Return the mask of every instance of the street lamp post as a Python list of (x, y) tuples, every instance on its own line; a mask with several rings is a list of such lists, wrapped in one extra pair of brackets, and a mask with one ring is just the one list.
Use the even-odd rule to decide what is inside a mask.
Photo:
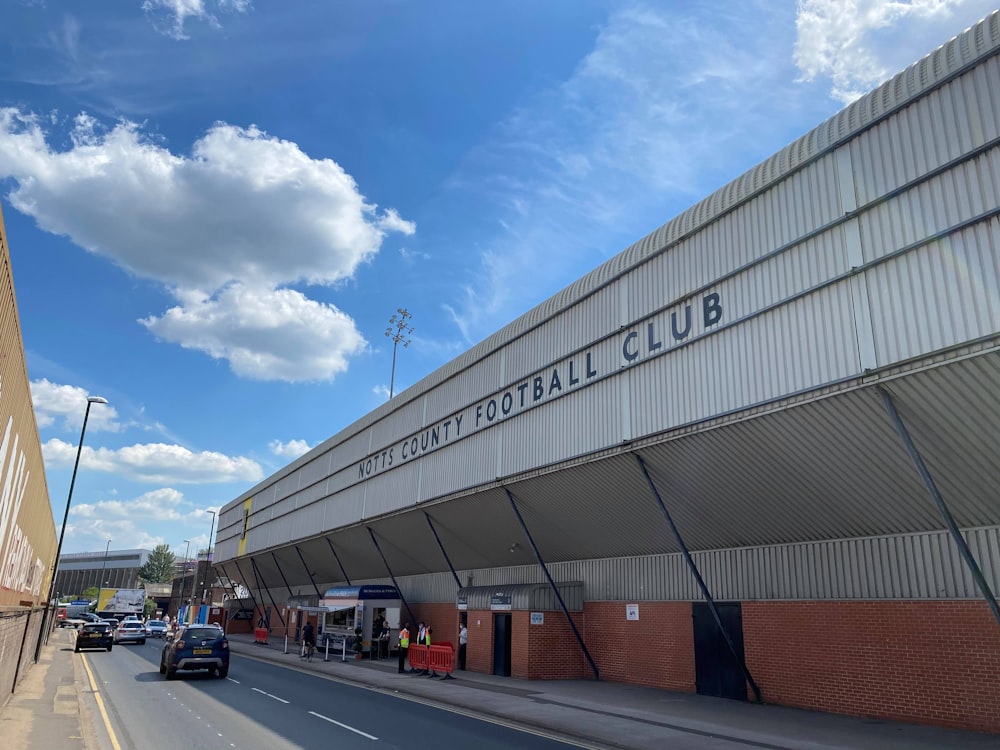
[[(189, 570), (189, 558), (190, 540), (183, 540), (187, 543), (185, 555), (185, 571)], [(183, 605), (183, 599), (186, 586), (186, 576), (182, 580), (180, 592), (180, 601)], [(185, 612), (185, 622), (186, 622), (190, 612)]]
[(103, 592), (105, 570), (111, 540), (110, 538), (107, 542), (104, 558), (102, 565), (101, 576), (99, 583), (99, 592), (97, 606), (97, 610), (100, 611), (101, 603), (101, 596)]
[[(212, 520), (210, 529), (210, 533), (208, 541), (208, 549), (206, 561), (206, 581), (208, 578), (208, 568), (211, 564), (212, 558), (212, 536), (214, 532), (214, 523), (216, 519), (216, 511), (208, 509), (205, 511), (212, 515)], [(202, 605), (206, 604), (205, 599), (205, 592), (203, 592)]]
[(34, 657), (35, 663), (39, 660), (42, 643), (46, 637), (52, 600), (55, 592), (59, 561), (74, 487), (82, 450), (90, 409), (93, 404), (108, 404), (107, 399), (99, 396), (89, 396), (87, 400), (87, 404), (79, 443), (73, 470), (63, 519), (54, 562), (52, 568), (51, 582), (42, 619), (41, 627), (36, 645)]
[(405, 349), (413, 339), (409, 338), (415, 329), (407, 323), (412, 316), (405, 308), (398, 308), (397, 313), (392, 315), (390, 319), (390, 325), (384, 334), (393, 341), (393, 355), (389, 399), (393, 398), (394, 388), (394, 377), (396, 362), (397, 347), (401, 342)]

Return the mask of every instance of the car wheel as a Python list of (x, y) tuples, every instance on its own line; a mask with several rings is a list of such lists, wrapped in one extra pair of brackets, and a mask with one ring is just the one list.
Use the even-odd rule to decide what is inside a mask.
[(164, 674), (166, 673), (166, 669), (165, 665), (161, 659), (161, 662), (159, 668), (159, 672), (160, 674)]
[(217, 672), (217, 668), (213, 666), (212, 667), (208, 667), (208, 673), (210, 677), (215, 677)]
[(218, 670), (218, 678), (227, 678), (229, 671), (229, 665), (225, 665)]
[(172, 680), (176, 679), (177, 673), (176, 669), (167, 668), (165, 674), (167, 680)]
[(145, 638), (141, 639), (140, 638), (139, 643), (140, 645), (144, 645), (146, 641), (145, 642)]
[(110, 652), (112, 651), (112, 645), (108, 645), (107, 647), (107, 651)]
[(79, 646), (75, 646), (74, 649), (74, 651), (75, 653), (79, 653), (81, 649), (80, 650)]

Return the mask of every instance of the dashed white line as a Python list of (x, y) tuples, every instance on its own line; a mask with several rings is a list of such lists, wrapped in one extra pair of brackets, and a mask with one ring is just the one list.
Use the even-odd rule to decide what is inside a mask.
[(241, 684), (240, 682), (232, 678), (226, 678), (227, 680), (235, 683), (236, 684)]
[(256, 688), (251, 688), (252, 690), (260, 693), (285, 704), (289, 704), (290, 701), (281, 698), (260, 689)]
[(308, 713), (316, 717), (367, 738), (371, 740), (378, 740), (378, 738), (374, 736), (333, 719), (310, 710)]

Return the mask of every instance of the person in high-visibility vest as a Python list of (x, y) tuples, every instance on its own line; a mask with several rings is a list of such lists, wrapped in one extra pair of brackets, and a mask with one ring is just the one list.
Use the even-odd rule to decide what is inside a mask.
[(399, 673), (403, 673), (408, 652), (410, 636), (409, 631), (409, 624), (407, 621), (399, 631), (398, 648), (398, 669)]

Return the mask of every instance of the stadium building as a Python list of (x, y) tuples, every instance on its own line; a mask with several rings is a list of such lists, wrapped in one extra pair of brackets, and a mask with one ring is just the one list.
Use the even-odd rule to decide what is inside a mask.
[(276, 628), (296, 628), (304, 602), (318, 609), (328, 587), (392, 584), (401, 596), (401, 619), (429, 621), (438, 640), (455, 641), (460, 620), (469, 625), (467, 669), (531, 679), (592, 678), (859, 715), (1000, 732), (1000, 495), (1000, 16), (996, 12), (807, 134), (233, 501), (222, 509), (214, 562), (220, 575), (247, 585), (259, 618)]
[(89, 587), (117, 589), (140, 589), (139, 571), (148, 559), (150, 551), (133, 548), (132, 550), (118, 550), (64, 554), (60, 556), (55, 588), (57, 595), (68, 596), (80, 596)]

